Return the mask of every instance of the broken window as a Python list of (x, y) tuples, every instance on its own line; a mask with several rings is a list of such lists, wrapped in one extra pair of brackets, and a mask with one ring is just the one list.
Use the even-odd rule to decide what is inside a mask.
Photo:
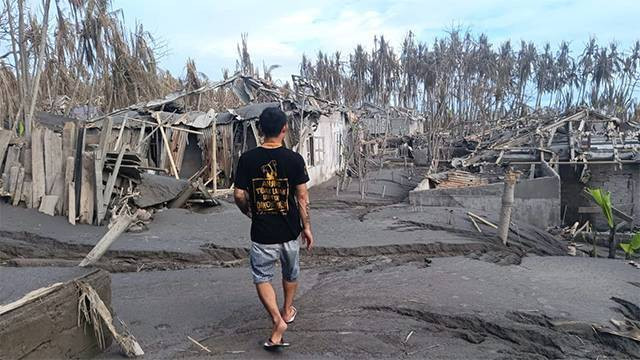
[(315, 166), (314, 151), (314, 138), (310, 135), (306, 140), (306, 155), (307, 165), (310, 166)]

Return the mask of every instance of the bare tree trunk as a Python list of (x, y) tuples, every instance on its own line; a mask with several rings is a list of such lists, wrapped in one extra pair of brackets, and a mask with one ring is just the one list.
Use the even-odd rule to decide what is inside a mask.
[[(27, 42), (25, 36), (24, 2), (23, 0), (17, 0), (18, 8), (18, 45), (20, 57), (20, 64), (15, 65), (21, 67), (22, 77), (21, 85), (22, 97), (19, 114), (16, 120), (18, 123), (20, 117), (25, 115), (27, 111), (27, 107), (26, 102), (29, 95), (29, 80), (27, 46)], [(31, 128), (25, 123), (25, 134), (27, 138), (30, 136)]]
[(504, 190), (502, 198), (502, 204), (500, 216), (500, 220), (498, 230), (498, 236), (502, 241), (504, 245), (506, 245), (508, 236), (509, 228), (511, 217), (512, 209), (514, 201), (514, 195), (515, 185), (517, 181), (518, 175), (516, 172), (511, 171), (506, 174), (504, 184)]
[(26, 136), (29, 136), (31, 130), (34, 113), (40, 86), (40, 79), (42, 71), (42, 65), (44, 61), (44, 52), (46, 47), (48, 26), (49, 11), (51, 0), (44, 0), (44, 11), (40, 43), (37, 60), (35, 76), (33, 81), (31, 99), (31, 103), (26, 121)]

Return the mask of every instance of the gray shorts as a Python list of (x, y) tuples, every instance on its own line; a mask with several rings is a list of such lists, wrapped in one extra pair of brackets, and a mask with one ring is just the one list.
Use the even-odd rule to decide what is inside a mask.
[(262, 244), (253, 242), (250, 251), (250, 263), (253, 280), (255, 284), (266, 282), (271, 282), (275, 272), (274, 267), (279, 258), (282, 269), (282, 274), (284, 281), (293, 282), (297, 280), (299, 273), (299, 241), (296, 239), (284, 243), (276, 244)]

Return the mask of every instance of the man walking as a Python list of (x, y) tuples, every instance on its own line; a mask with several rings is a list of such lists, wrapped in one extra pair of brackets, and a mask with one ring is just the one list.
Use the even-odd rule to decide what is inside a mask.
[[(311, 230), (309, 212), (309, 200), (306, 184), (309, 180), (304, 161), (301, 155), (281, 146), (288, 129), (286, 114), (277, 107), (265, 109), (259, 117), (259, 125), (264, 137), (264, 144), (244, 153), (240, 158), (236, 170), (234, 197), (237, 207), (252, 220), (250, 262), (253, 279), (260, 300), (271, 317), (273, 324), (271, 335), (264, 345), (268, 349), (289, 346), (282, 337), (289, 324), (293, 322), (297, 314), (297, 309), (292, 305), (298, 285), (297, 281), (299, 273), (299, 243), (297, 239), (301, 232), (308, 251), (313, 247), (313, 236)], [(284, 303), (282, 310), (278, 308), (275, 291), (271, 283), (274, 275), (277, 259), (281, 262)]]

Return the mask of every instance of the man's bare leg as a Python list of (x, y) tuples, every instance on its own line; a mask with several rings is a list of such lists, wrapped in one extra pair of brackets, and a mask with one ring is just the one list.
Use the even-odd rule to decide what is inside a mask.
[(283, 319), (278, 308), (275, 291), (269, 282), (264, 282), (255, 285), (260, 299), (265, 308), (271, 317), (273, 322), (273, 327), (270, 339), (273, 343), (279, 343), (282, 341), (282, 337), (287, 328), (287, 325)]
[(283, 320), (286, 322), (291, 320), (291, 318), (294, 314), (293, 307), (292, 309), (294, 299), (298, 286), (298, 282), (288, 282), (283, 279), (284, 301), (282, 316)]

